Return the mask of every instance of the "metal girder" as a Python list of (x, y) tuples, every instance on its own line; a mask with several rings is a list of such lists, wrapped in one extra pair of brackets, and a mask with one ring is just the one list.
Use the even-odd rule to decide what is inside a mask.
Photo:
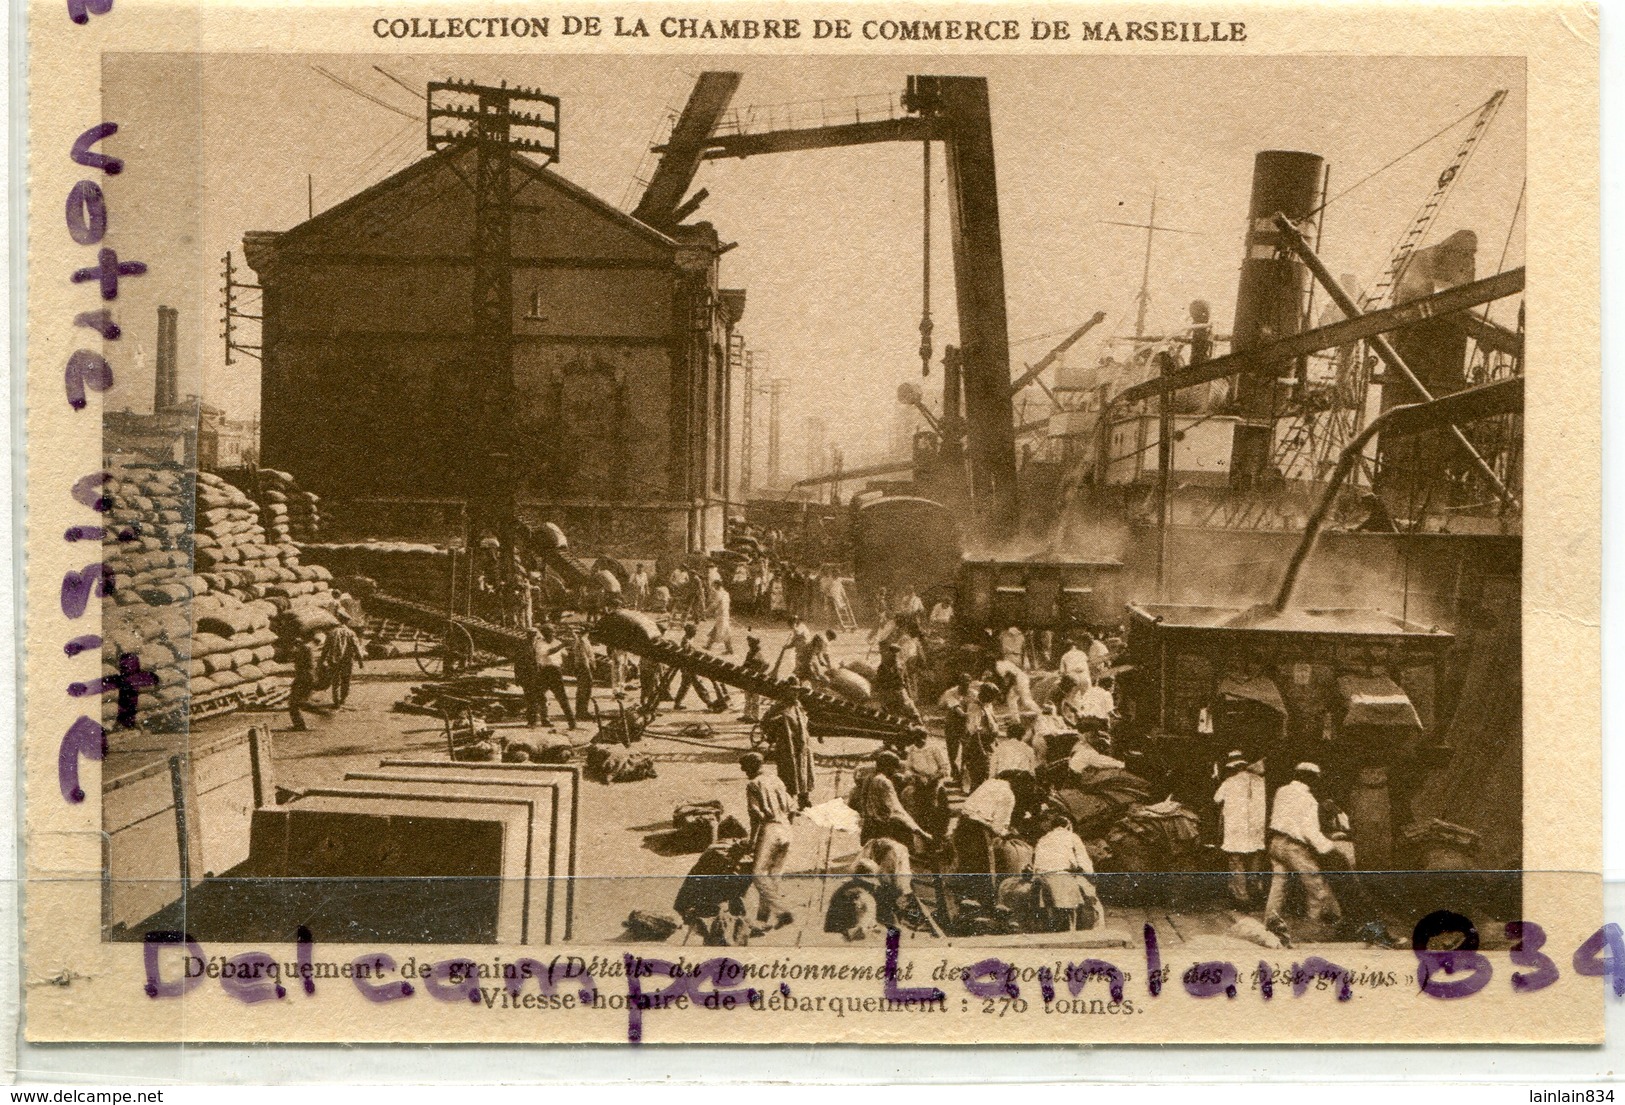
[(1393, 407), (1372, 421), (1344, 448), (1289, 564), (1273, 606), (1279, 613), (1289, 606), (1304, 564), (1314, 549), (1339, 492), (1370, 440), (1379, 433), (1405, 435), (1458, 426), (1479, 419), (1523, 411), (1524, 383), (1523, 377), (1510, 377), (1502, 380), (1457, 392), (1440, 399)]
[[(1296, 226), (1283, 214), (1277, 213), (1272, 221), (1287, 246), (1300, 257), (1339, 308), (1351, 319), (1362, 317), (1359, 307), (1307, 242)], [(1367, 339), (1368, 346), (1391, 371), (1404, 378), (1419, 398), (1429, 402), (1435, 398), (1384, 336), (1377, 334)], [(1514, 502), (1512, 495), (1491, 466), (1459, 427), (1451, 426), (1448, 431), (1462, 451), (1501, 500), (1508, 505)]]
[(1476, 314), (1465, 313), (1450, 318), (1451, 324), (1460, 328), (1482, 349), (1521, 358), (1523, 351), (1523, 336), (1517, 332), (1490, 321)]
[(1450, 315), (1523, 291), (1525, 270), (1521, 267), (1473, 283), (1457, 286), (1436, 294), (1304, 332), (1261, 347), (1217, 358), (1164, 378), (1155, 378), (1119, 392), (1113, 402), (1127, 403), (1245, 373), (1275, 373), (1281, 363), (1319, 351), (1353, 343), (1437, 317)]
[(707, 71), (700, 75), (667, 143), (660, 150), (662, 157), (637, 206), (632, 213), (634, 218), (657, 228), (672, 225), (678, 220), (675, 215), (682, 203), (704, 157), (707, 144), (717, 123), (727, 109), (742, 78), (741, 72)]
[(911, 116), (901, 118), (825, 126), (714, 136), (710, 140), (703, 155), (705, 159), (740, 158), (761, 154), (810, 150), (884, 142), (914, 142), (943, 137), (933, 119)]
[(914, 471), (915, 463), (911, 460), (907, 461), (885, 463), (859, 468), (847, 469), (804, 478), (792, 484), (792, 488), (806, 488), (879, 476), (897, 474)]

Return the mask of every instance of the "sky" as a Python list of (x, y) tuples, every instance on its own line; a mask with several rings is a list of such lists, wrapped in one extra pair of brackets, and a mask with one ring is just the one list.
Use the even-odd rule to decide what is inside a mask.
[[(106, 148), (128, 160), (128, 171), (109, 181), (110, 245), (150, 265), (149, 275), (121, 287), (120, 322), (145, 353), (147, 381), (135, 378), (121, 405), (148, 410), (156, 304), (181, 308), (181, 387), (240, 417), (258, 410), (258, 364), (247, 358), (228, 368), (220, 335), (220, 260), (249, 230), (287, 230), (307, 217), (307, 174), (318, 213), (424, 156), (421, 89), (432, 78), (534, 84), (563, 98), (559, 173), (621, 208), (634, 206), (648, 153), (703, 68), (742, 71), (736, 107), (824, 101), (838, 117), (855, 99), (899, 95), (910, 72), (984, 75), (989, 79), (1014, 375), (1098, 309), (1109, 318), (1073, 351), (1074, 363), (1092, 363), (1110, 336), (1132, 334), (1145, 234), (1105, 220), (1143, 222), (1155, 187), (1159, 223), (1194, 233), (1158, 234), (1153, 246), (1149, 332), (1182, 328), (1191, 299), (1208, 299), (1221, 333), (1230, 327), (1255, 152), (1269, 148), (1314, 151), (1331, 165), (1322, 250), (1332, 270), (1372, 284), (1471, 121), (1401, 157), (1504, 87), (1510, 94), (1429, 237), (1432, 242), (1465, 227), (1479, 233), (1479, 275), (1521, 265), (1525, 168), (1523, 60), (1515, 58), (1139, 57), (952, 58), (509, 57), (121, 54), (104, 60), (103, 110), (122, 127)], [(919, 379), (922, 248), (921, 148), (892, 144), (708, 162), (694, 183), (711, 193), (697, 215), (738, 246), (722, 258), (722, 283), (749, 293), (742, 331), (790, 386), (784, 428), (786, 463), (799, 462), (805, 417), (820, 414), (850, 467), (885, 450), (899, 382)], [(938, 353), (956, 334), (943, 157), (933, 151), (932, 307)], [(320, 66), (395, 110), (330, 81)]]

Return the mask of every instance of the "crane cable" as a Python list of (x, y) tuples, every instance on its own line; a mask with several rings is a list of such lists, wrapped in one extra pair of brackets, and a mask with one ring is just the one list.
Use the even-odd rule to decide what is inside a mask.
[(929, 137), (922, 142), (923, 158), (923, 211), (922, 288), (922, 314), (919, 326), (920, 338), (919, 353), (923, 377), (929, 377), (933, 348), (932, 333), (934, 328), (931, 313), (931, 150)]

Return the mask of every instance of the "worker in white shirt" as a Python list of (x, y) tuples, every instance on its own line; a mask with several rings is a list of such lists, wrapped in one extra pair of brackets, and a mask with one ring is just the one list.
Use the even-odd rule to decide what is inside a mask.
[(1264, 778), (1265, 762), (1261, 759), (1250, 764), (1240, 749), (1229, 753), (1225, 767), (1227, 775), (1215, 793), (1214, 800), (1219, 809), (1222, 829), (1221, 849), (1224, 853), (1230, 873), (1229, 893), (1238, 906), (1245, 906), (1249, 900), (1249, 874), (1263, 872), (1265, 859), (1267, 816), (1267, 792)]
[(1102, 753), (1093, 744), (1089, 733), (1080, 734), (1068, 761), (1068, 767), (1071, 772), (1080, 776), (1089, 771), (1096, 770), (1120, 770), (1125, 768), (1125, 762)]
[(731, 622), (731, 595), (722, 581), (718, 579), (713, 581), (710, 586), (712, 596), (710, 610), (714, 620), (706, 641), (706, 649), (730, 657), (734, 650)]
[(1269, 823), (1268, 853), (1272, 874), (1265, 912), (1265, 925), (1288, 945), (1291, 939), (1282, 914), (1289, 879), (1295, 875), (1303, 886), (1307, 904), (1307, 916), (1312, 922), (1335, 921), (1338, 915), (1337, 904), (1322, 874), (1322, 857), (1335, 850), (1335, 844), (1321, 831), (1319, 802), (1312, 789), (1320, 780), (1320, 768), (1312, 762), (1301, 762), (1295, 766), (1293, 781), (1279, 788), (1275, 795)]
[(1080, 721), (1087, 719), (1099, 722), (1101, 729), (1108, 728), (1115, 715), (1114, 680), (1112, 676), (1104, 676), (1096, 683), (1084, 690), (1076, 706), (1077, 715)]
[(1006, 708), (1013, 717), (1029, 717), (1039, 714), (1039, 706), (1032, 692), (1030, 678), (1025, 669), (1007, 655), (1002, 657), (995, 663), (994, 670), (1006, 694)]
[(952, 833), (956, 879), (957, 899), (972, 898), (985, 908), (991, 909), (997, 897), (998, 876), (995, 845), (1010, 833), (1016, 802), (1014, 790), (1006, 779), (989, 778), (974, 789), (962, 805)]
[(1010, 625), (1000, 634), (999, 643), (1001, 658), (1023, 669), (1026, 663), (1026, 638), (1024, 633), (1018, 626)]
[(1007, 772), (1023, 772), (1031, 775), (1036, 772), (1037, 762), (1034, 750), (1024, 739), (1026, 728), (1022, 722), (1013, 722), (1008, 725), (1003, 735), (996, 740), (991, 751), (988, 770), (991, 776), (997, 777)]
[(1068, 931), (1077, 926), (1079, 908), (1089, 903), (1091, 917), (1085, 928), (1096, 928), (1105, 918), (1093, 883), (1086, 877), (1094, 873), (1092, 860), (1080, 837), (1075, 833), (1070, 817), (1055, 811), (1046, 820), (1048, 828), (1035, 845), (1032, 864), (1034, 875), (1043, 888), (1046, 904), (1064, 918)]
[(1063, 684), (1071, 688), (1088, 689), (1093, 683), (1088, 653), (1073, 638), (1070, 642), (1069, 648), (1059, 659), (1059, 671)]
[(1086, 652), (1089, 661), (1093, 668), (1098, 669), (1106, 664), (1110, 656), (1110, 649), (1101, 639), (1091, 634), (1087, 645)]

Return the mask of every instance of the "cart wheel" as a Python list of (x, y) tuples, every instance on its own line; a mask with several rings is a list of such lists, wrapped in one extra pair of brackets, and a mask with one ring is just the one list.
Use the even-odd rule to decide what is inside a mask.
[(453, 623), (443, 637), (429, 650), (420, 649), (413, 656), (419, 668), (425, 675), (433, 677), (450, 677), (472, 666), (475, 651), (471, 636), (463, 626)]

